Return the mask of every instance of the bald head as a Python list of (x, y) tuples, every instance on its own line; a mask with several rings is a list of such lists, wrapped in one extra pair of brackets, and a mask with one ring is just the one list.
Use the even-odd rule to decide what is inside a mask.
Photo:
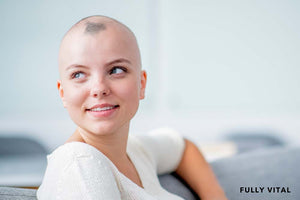
[[(131, 51), (131, 54), (135, 54), (137, 61), (137, 67), (141, 68), (141, 63), (140, 54), (136, 38), (132, 31), (126, 26), (120, 22), (114, 19), (104, 16), (91, 16), (82, 19), (72, 26), (64, 36), (61, 43), (60, 47), (59, 58), (59, 69), (60, 73), (64, 68), (66, 64), (65, 60), (68, 59), (69, 54), (73, 52), (78, 45), (82, 45), (83, 50), (89, 46), (97, 46), (99, 47), (104, 46), (108, 49), (107, 45), (110, 41), (114, 40), (116, 41), (110, 45), (127, 45), (128, 51)], [(89, 42), (83, 42), (88, 40), (89, 38)], [(105, 56), (104, 54), (98, 56)]]
[(71, 32), (79, 28), (80, 28), (87, 34), (95, 34), (106, 29), (106, 27), (112, 24), (113, 24), (124, 27), (125, 28), (133, 34), (131, 30), (126, 26), (120, 22), (112, 18), (104, 16), (98, 15), (94, 15), (96, 16), (92, 16), (86, 17), (82, 19), (72, 26), (65, 36), (69, 34)]
[(125, 29), (132, 34), (133, 37), (135, 38), (134, 34), (127, 26), (120, 22), (112, 18), (106, 16), (96, 15), (94, 16), (90, 16), (82, 19), (73, 25), (67, 32), (63, 38), (63, 39), (73, 32), (76, 31), (81, 31), (86, 34), (90, 34), (91, 35), (96, 34), (107, 29), (107, 27), (112, 26), (117, 26), (121, 28), (121, 27)]
[[(147, 76), (145, 71), (141, 69), (141, 63), (140, 54), (136, 39), (131, 30), (121, 23), (111, 18), (100, 16), (92, 16), (81, 20), (70, 28), (64, 37), (61, 43), (59, 55), (59, 62), (60, 80), (57, 81), (57, 87), (64, 106), (68, 111), (72, 119), (79, 127), (82, 132), (92, 136), (91, 138), (102, 137), (108, 137), (123, 134), (137, 110), (140, 100), (144, 98)], [(96, 109), (101, 105), (106, 104), (115, 105), (106, 112)]]

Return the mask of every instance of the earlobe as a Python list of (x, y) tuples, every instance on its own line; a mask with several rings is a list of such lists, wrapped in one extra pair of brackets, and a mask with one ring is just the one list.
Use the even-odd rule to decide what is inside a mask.
[(145, 98), (145, 91), (147, 80), (147, 74), (145, 70), (142, 70), (141, 73), (141, 83), (140, 94), (140, 98), (141, 100)]
[(59, 92), (60, 98), (62, 99), (63, 105), (66, 109), (66, 103), (64, 99), (64, 91), (60, 80), (58, 80), (57, 83), (57, 88)]

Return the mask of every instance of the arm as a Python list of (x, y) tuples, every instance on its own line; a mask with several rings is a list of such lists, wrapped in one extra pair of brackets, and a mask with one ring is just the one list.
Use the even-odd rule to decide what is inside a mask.
[(197, 146), (190, 141), (185, 138), (185, 149), (181, 160), (175, 172), (184, 179), (191, 187), (201, 198), (201, 200), (227, 200), (227, 199), (212, 170), (209, 165), (205, 160), (203, 156), (199, 150), (198, 150)]

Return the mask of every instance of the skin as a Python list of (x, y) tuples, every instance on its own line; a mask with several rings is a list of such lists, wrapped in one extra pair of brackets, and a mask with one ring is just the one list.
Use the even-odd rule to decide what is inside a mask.
[[(60, 80), (57, 81), (57, 87), (64, 106), (68, 111), (71, 118), (77, 125), (78, 127), (74, 134), (69, 138), (67, 142), (83, 142), (93, 146), (107, 156), (121, 172), (139, 186), (143, 187), (142, 183), (136, 170), (133, 164), (127, 155), (126, 150), (130, 121), (135, 114), (138, 108), (140, 100), (144, 99), (147, 77), (146, 71), (141, 70), (141, 63), (140, 54), (134, 34), (124, 25), (111, 18), (99, 16), (94, 16), (82, 20), (73, 26), (64, 37), (60, 46), (59, 59), (59, 64)], [(191, 141), (185, 140), (186, 147), (181, 161), (176, 171), (196, 192), (202, 199), (219, 200), (226, 199), (223, 191), (219, 185), (212, 171), (199, 150)], [(102, 103), (107, 103), (119, 106), (112, 115), (103, 118), (95, 117), (89, 113), (89, 109), (93, 106)]]
[[(104, 23), (106, 28), (98, 31), (86, 32), (87, 26), (86, 24), (87, 20), (83, 21), (72, 28), (63, 39), (60, 49), (59, 58), (59, 63), (60, 79), (57, 83), (58, 90), (64, 106), (68, 111), (71, 118), (79, 127), (67, 142), (77, 141), (84, 142), (93, 146), (106, 155), (124, 175), (131, 179), (142, 187), (142, 185), (135, 168), (126, 153), (126, 149), (130, 122), (137, 110), (139, 105), (139, 100), (144, 98), (147, 77), (145, 71), (141, 70), (141, 64), (138, 46), (135, 37), (125, 26), (107, 18), (97, 17), (88, 18), (88, 23)], [(99, 118), (91, 115), (87, 110), (95, 105), (107, 103), (119, 106), (111, 116)], [(116, 67), (126, 68), (126, 73), (121, 69)]]
[(185, 140), (185, 150), (183, 156), (179, 165), (176, 170), (176, 173), (184, 179), (189, 185), (198, 195), (203, 200), (227, 200), (227, 199), (223, 190), (219, 184), (210, 166), (206, 161), (202, 154), (194, 143), (186, 139)]

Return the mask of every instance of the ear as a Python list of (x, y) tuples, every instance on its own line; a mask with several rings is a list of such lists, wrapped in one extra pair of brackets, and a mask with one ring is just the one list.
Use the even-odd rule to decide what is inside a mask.
[(63, 105), (66, 109), (66, 103), (64, 97), (64, 92), (61, 82), (61, 80), (57, 80), (57, 88), (59, 92), (60, 98), (62, 99)]
[(142, 70), (141, 73), (141, 82), (140, 95), (140, 99), (144, 99), (145, 97), (145, 91), (147, 80), (147, 74), (145, 70)]

